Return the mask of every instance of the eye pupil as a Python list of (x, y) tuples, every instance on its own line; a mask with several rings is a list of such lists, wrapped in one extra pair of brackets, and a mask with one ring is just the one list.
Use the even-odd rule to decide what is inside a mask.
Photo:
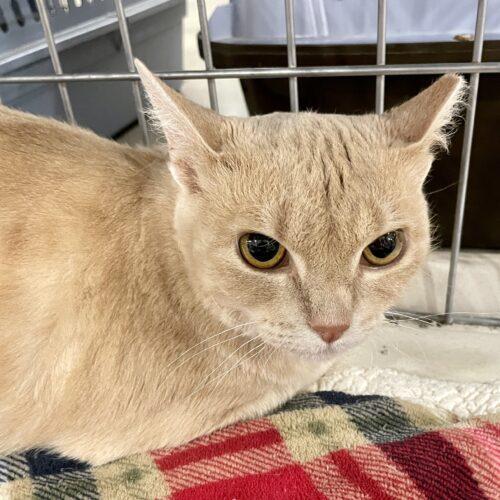
[(397, 245), (397, 233), (394, 231), (385, 234), (377, 239), (373, 243), (368, 246), (371, 252), (376, 258), (383, 259), (389, 256), (396, 249)]
[(276, 256), (280, 248), (280, 244), (274, 239), (258, 233), (249, 233), (246, 245), (251, 256), (259, 262), (268, 262)]
[(285, 247), (272, 238), (259, 233), (247, 233), (240, 237), (238, 244), (241, 256), (246, 263), (255, 268), (262, 270), (268, 270), (276, 268), (283, 264), (287, 253)]

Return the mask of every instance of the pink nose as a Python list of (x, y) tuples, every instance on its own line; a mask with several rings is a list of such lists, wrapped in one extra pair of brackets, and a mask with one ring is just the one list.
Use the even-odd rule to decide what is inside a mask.
[(310, 325), (313, 330), (315, 330), (326, 343), (331, 343), (338, 340), (342, 335), (349, 327), (349, 324), (330, 325), (318, 324), (313, 322)]

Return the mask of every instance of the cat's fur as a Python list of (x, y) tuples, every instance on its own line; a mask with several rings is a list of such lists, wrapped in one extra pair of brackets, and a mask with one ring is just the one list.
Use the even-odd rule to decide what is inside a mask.
[[(142, 79), (169, 143), (169, 152), (122, 146), (75, 127), (0, 107), (0, 454), (38, 446), (99, 464), (126, 454), (162, 446), (174, 446), (229, 423), (266, 412), (319, 378), (337, 352), (363, 339), (395, 299), (429, 251), (429, 226), (427, 208), (421, 187), (431, 164), (433, 145), (444, 141), (443, 128), (450, 120), (464, 84), (458, 75), (446, 75), (417, 97), (380, 117), (280, 113), (246, 119), (224, 118), (193, 104), (162, 84), (139, 64)], [(274, 272), (255, 271), (241, 261), (236, 244), (239, 234), (249, 231), (261, 232), (279, 239), (290, 251), (290, 264)], [(387, 230), (405, 229), (407, 244), (403, 258), (393, 266), (374, 270), (359, 265), (363, 248)], [(351, 323), (342, 340), (327, 345), (308, 325), (314, 319), (326, 323)], [(215, 335), (246, 322), (250, 324)]]

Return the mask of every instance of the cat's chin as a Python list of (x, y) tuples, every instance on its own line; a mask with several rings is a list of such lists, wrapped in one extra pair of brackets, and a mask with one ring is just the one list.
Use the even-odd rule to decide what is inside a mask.
[(297, 346), (287, 346), (286, 350), (300, 358), (309, 361), (327, 361), (352, 349), (358, 345), (362, 340), (358, 340), (356, 341), (341, 341), (330, 344), (326, 344), (318, 348), (313, 349), (309, 349)]

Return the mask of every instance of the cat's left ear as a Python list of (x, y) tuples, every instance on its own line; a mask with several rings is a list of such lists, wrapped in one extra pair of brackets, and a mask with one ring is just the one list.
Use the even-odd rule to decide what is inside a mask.
[(464, 95), (466, 86), (464, 78), (456, 74), (448, 74), (443, 76), (419, 94), (401, 105), (396, 107), (385, 113), (382, 118), (386, 120), (391, 139), (401, 144), (420, 146), (429, 151), (436, 147), (448, 147), (449, 127), (460, 110)]
[(136, 59), (135, 64), (143, 85), (152, 107), (152, 117), (166, 138), (169, 155), (169, 167), (172, 175), (180, 187), (191, 193), (195, 193), (202, 190), (200, 181), (205, 169), (217, 160), (219, 155), (217, 151), (221, 145), (222, 130), (224, 129), (225, 119), (216, 113), (200, 106), (190, 101), (174, 90), (169, 87), (149, 71), (143, 63)]

